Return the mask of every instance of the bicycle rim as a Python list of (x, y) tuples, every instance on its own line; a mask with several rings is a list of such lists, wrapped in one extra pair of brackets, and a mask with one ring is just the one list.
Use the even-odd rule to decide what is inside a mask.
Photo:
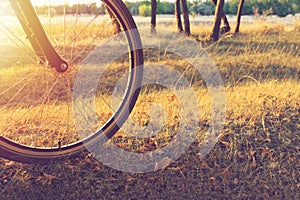
[[(114, 135), (127, 118), (134, 105), (138, 95), (141, 82), (143, 59), (140, 40), (133, 19), (126, 7), (120, 0), (86, 1), (69, 1), (65, 0), (63, 4), (51, 3), (55, 0), (45, 1), (32, 1), (50, 41), (59, 53), (69, 64), (69, 69), (63, 73), (59, 73), (44, 62), (40, 55), (34, 52), (16, 18), (10, 15), (1, 17), (0, 28), (0, 49), (1, 53), (0, 66), (0, 156), (17, 161), (32, 163), (53, 160), (82, 151), (87, 146), (98, 145)], [(78, 130), (78, 125), (74, 119), (74, 105), (73, 98), (74, 84), (81, 65), (98, 46), (109, 38), (113, 38), (117, 30), (113, 18), (115, 18), (120, 26), (119, 30), (125, 42), (121, 42), (127, 47), (127, 53), (108, 64), (98, 82), (94, 98), (97, 107), (93, 109), (85, 103), (85, 109), (91, 109), (95, 114), (97, 122), (88, 133), (81, 134)], [(117, 107), (111, 105), (114, 87), (119, 78), (127, 75), (127, 88), (117, 98)], [(89, 69), (91, 73), (98, 68), (95, 62), (94, 66)], [(113, 15), (106, 14), (104, 4), (109, 11)], [(91, 124), (90, 119), (84, 119), (87, 124)]]

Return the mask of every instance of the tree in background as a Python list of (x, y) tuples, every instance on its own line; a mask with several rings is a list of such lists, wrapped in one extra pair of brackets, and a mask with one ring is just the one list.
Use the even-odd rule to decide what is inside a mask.
[(190, 32), (190, 28), (189, 13), (187, 3), (187, 1), (185, 0), (181, 0), (182, 10), (183, 17), (184, 21), (184, 30), (185, 34), (189, 35), (191, 34)]
[(241, 20), (241, 16), (244, 3), (244, 0), (240, 0), (240, 3), (238, 9), (237, 15), (237, 19), (236, 24), (235, 33), (238, 33), (239, 31), (240, 24)]
[[(224, 25), (221, 29), (221, 32), (224, 33), (229, 32), (231, 28), (230, 27), (229, 22), (225, 14), (224, 9), (224, 5), (221, 11), (220, 12), (222, 13), (220, 13), (222, 21), (223, 21)], [(217, 0), (211, 0), (212, 3), (216, 6), (217, 6)]]
[(217, 0), (215, 14), (213, 29), (212, 33), (210, 37), (215, 41), (217, 41), (219, 37), (219, 33), (220, 29), (221, 19), (224, 13), (223, 9), (224, 5), (224, 0)]
[(178, 33), (179, 32), (183, 32), (183, 30), (181, 18), (181, 13), (180, 4), (180, 0), (175, 0), (174, 10), (175, 14), (175, 20), (177, 28)]
[(134, 2), (124, 1), (125, 4), (129, 11), (130, 11), (131, 15), (139, 15), (139, 6), (142, 4), (139, 2)]
[(174, 14), (174, 3), (164, 1), (162, 2), (159, 0), (157, 0), (157, 14)]
[(151, 0), (151, 32), (155, 33), (156, 31), (156, 11), (157, 7), (156, 0)]
[[(176, 0), (174, 5), (174, 9), (176, 24), (178, 32), (183, 32), (188, 35), (190, 35), (190, 27), (189, 14), (187, 2), (186, 0)], [(181, 15), (181, 14), (180, 3), (181, 5), (184, 23), (184, 28), (182, 28)]]
[[(271, 9), (272, 7), (273, 12), (272, 14), (282, 17), (286, 16), (289, 14), (293, 14), (293, 15), (300, 12), (300, 4), (299, 0), (246, 0), (244, 1), (243, 10), (243, 14), (246, 15), (251, 15), (253, 14), (253, 10), (254, 6), (258, 11), (259, 14), (264, 14), (264, 12)], [(224, 6), (224, 9), (225, 13), (230, 14), (236, 14), (238, 11), (240, 0), (231, 0), (227, 2), (226, 2)]]
[[(283, 17), (289, 14), (293, 15), (300, 12), (300, 7), (299, 0), (245, 0), (244, 2), (242, 15), (253, 15), (253, 7), (258, 8), (258, 13), (262, 14), (266, 11), (272, 8), (273, 12), (272, 14)], [(105, 14), (105, 8), (103, 4), (99, 6), (93, 2), (89, 4), (84, 4), (62, 5), (52, 6), (51, 8), (55, 9), (55, 15), (60, 15), (64, 14), (64, 8), (67, 14), (73, 14), (77, 13), (86, 14)], [(214, 13), (215, 7), (214, 3), (216, 4), (217, 0), (187, 0), (187, 6), (192, 14), (206, 15), (210, 15)], [(135, 2), (130, 2), (125, 0), (124, 2), (132, 15), (146, 15), (150, 16), (149, 11), (149, 7), (151, 9), (151, 4), (150, 0), (139, 0)], [(158, 14), (174, 14), (175, 9), (174, 8), (175, 4), (170, 2), (156, 0), (157, 7), (156, 12)], [(235, 15), (238, 11), (240, 0), (231, 0), (225, 2), (223, 10), (226, 14), (230, 14)], [(49, 7), (47, 6), (35, 6), (36, 11), (39, 15), (43, 15), (48, 12)], [(1, 10), (3, 13), (12, 14), (9, 10), (9, 4), (7, 10), (5, 7)], [(143, 5), (147, 5), (146, 8), (140, 9), (144, 12), (139, 13), (139, 7)]]
[[(156, 14), (174, 14), (174, 4), (169, 2), (161, 2), (160, 0), (156, 0)], [(144, 1), (140, 1), (128, 3), (125, 0), (125, 3), (130, 11), (132, 10), (132, 8), (137, 6), (138, 8), (144, 5), (148, 6), (151, 9), (152, 0), (142, 0)], [(144, 16), (144, 14), (143, 13), (139, 13), (139, 15)], [(132, 12), (131, 14), (133, 14)]]
[(207, 0), (203, 2), (202, 0), (193, 0), (193, 2), (191, 4), (190, 8), (190, 12), (194, 15), (212, 15), (214, 11), (215, 7), (211, 2), (210, 0)]
[(140, 5), (138, 9), (139, 13), (139, 15), (146, 17), (150, 16), (151, 14), (151, 6), (149, 5), (144, 4)]

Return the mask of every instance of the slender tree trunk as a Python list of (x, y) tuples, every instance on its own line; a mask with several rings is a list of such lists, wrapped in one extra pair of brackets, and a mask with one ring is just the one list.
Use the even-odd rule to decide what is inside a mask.
[(115, 16), (115, 14), (114, 16), (110, 9), (106, 8), (107, 11), (109, 15), (112, 22), (112, 24), (114, 28), (114, 34), (117, 34), (121, 32), (121, 28), (119, 23)]
[(156, 0), (151, 0), (151, 32), (155, 33), (156, 31), (156, 11), (157, 5)]
[(175, 17), (177, 29), (178, 32), (182, 32), (183, 30), (181, 19), (181, 13), (180, 4), (180, 0), (176, 0), (175, 3), (175, 7), (174, 5), (175, 9)]
[(187, 1), (185, 0), (181, 0), (182, 8), (184, 23), (184, 32), (188, 35), (190, 35), (190, 29), (189, 14), (187, 5)]
[(241, 20), (242, 8), (243, 8), (244, 0), (240, 0), (240, 3), (238, 9), (237, 16), (237, 20), (236, 24), (235, 33), (238, 33), (239, 31), (240, 24)]
[[(222, 19), (224, 23), (224, 26), (222, 28), (222, 32), (224, 33), (229, 32), (231, 28), (228, 20), (225, 13), (224, 12), (223, 10), (222, 13)], [(217, 0), (212, 0), (212, 1), (216, 7), (217, 4)]]
[(213, 30), (211, 36), (211, 38), (215, 41), (217, 41), (219, 37), (220, 25), (221, 23), (222, 13), (223, 15), (224, 0), (218, 0), (217, 3), (215, 13), (214, 23)]

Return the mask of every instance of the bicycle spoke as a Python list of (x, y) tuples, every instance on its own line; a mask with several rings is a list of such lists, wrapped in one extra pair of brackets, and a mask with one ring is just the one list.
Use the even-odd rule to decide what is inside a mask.
[[(32, 1), (42, 25), (43, 30), (34, 25), (29, 19), (35, 15), (29, 15), (21, 6), (28, 6), (28, 10), (32, 9), (28, 0), (10, 0), (17, 13), (16, 20), (22, 23), (14, 24), (8, 24), (0, 22), (0, 35), (2, 42), (0, 48), (1, 53), (0, 58), (0, 140), (0, 156), (7, 151), (11, 152), (8, 157), (12, 155), (14, 159), (24, 161), (49, 157), (59, 157), (79, 150), (84, 147), (83, 142), (92, 140), (93, 143), (104, 135), (112, 137), (117, 129), (116, 124), (121, 125), (128, 114), (128, 109), (122, 108), (121, 104), (132, 108), (137, 96), (133, 92), (132, 88), (138, 88), (141, 80), (136, 72), (132, 73), (127, 73), (136, 70), (135, 65), (142, 65), (142, 53), (134, 48), (136, 42), (134, 33), (123, 34), (122, 39), (126, 42), (114, 41), (119, 38), (114, 36), (114, 24), (109, 15), (102, 12), (105, 4), (119, 22), (121, 31), (136, 27), (125, 5), (120, 0), (116, 0), (112, 3), (108, 0), (104, 0), (103, 4), (97, 0), (58, 1), (50, 0), (46, 1), (46, 6), (41, 5), (39, 1)], [(112, 48), (112, 56), (106, 53), (107, 49), (98, 52), (98, 47), (105, 42), (109, 41), (116, 42), (114, 48), (125, 47), (125, 52), (114, 60), (90, 68), (86, 71), (82, 72), (83, 61), (87, 61), (91, 55), (114, 57)], [(76, 82), (80, 73), (87, 73), (85, 78), (89, 79), (88, 73), (97, 74), (99, 69), (103, 71), (96, 83), (91, 95), (87, 98), (74, 99), (73, 91), (79, 91)], [(134, 76), (126, 76), (126, 86), (116, 96), (113, 91), (117, 80), (125, 74), (134, 74)], [(68, 63), (67, 71), (55, 71), (61, 66), (50, 66), (60, 64), (51, 58), (52, 54)], [(4, 139), (9, 138), (13, 142), (9, 142)], [(47, 38), (43, 37), (45, 29)]]

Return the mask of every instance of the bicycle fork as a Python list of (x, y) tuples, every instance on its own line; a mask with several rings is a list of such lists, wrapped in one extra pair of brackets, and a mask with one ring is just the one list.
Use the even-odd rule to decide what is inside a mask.
[(29, 0), (9, 0), (12, 7), (15, 12), (17, 17), (35, 52), (39, 58), (41, 62), (45, 64), (47, 61), (50, 66), (55, 68), (59, 72), (65, 72), (68, 68), (68, 64), (65, 60), (60, 57), (54, 48), (51, 44), (44, 30), (35, 10), (33, 6)]

